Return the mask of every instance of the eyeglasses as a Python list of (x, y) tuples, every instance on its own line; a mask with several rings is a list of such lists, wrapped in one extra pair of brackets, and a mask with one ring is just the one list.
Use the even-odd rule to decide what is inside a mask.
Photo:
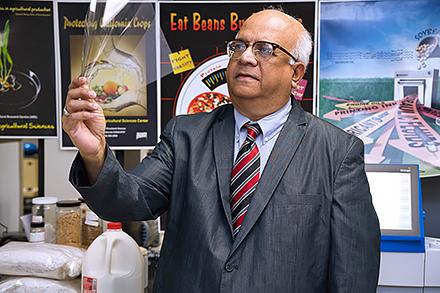
[(274, 50), (278, 49), (285, 53), (295, 61), (293, 62), (297, 62), (297, 59), (290, 53), (285, 49), (278, 44), (266, 41), (246, 42), (238, 39), (227, 42), (227, 53), (230, 59), (239, 59), (249, 46), (252, 46), (252, 50), (253, 54), (258, 61), (266, 61), (274, 55)]

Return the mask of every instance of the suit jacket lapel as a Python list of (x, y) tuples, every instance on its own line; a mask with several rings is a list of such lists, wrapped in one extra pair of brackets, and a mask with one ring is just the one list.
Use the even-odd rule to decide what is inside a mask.
[(273, 148), (254, 195), (251, 202), (240, 231), (235, 240), (230, 255), (234, 252), (249, 232), (258, 219), (271, 198), (275, 190), (294, 155), (304, 136), (306, 123), (304, 111), (295, 101), (292, 101), (292, 108), (288, 118), (283, 127)]
[(234, 142), (234, 130), (235, 124), (233, 112), (233, 107), (225, 106), (224, 112), (219, 115), (219, 120), (214, 124), (213, 131), (214, 153), (218, 182), (222, 204), (230, 228), (231, 236), (232, 238), (232, 225), (230, 205), (230, 178), (233, 164)]

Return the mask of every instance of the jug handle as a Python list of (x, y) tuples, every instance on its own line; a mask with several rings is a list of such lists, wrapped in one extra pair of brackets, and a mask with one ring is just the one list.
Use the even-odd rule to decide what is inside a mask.
[(107, 241), (106, 245), (105, 260), (105, 269), (107, 274), (109, 275), (111, 274), (110, 270), (111, 264), (111, 253), (114, 245), (117, 240), (113, 239), (110, 240), (112, 241)]

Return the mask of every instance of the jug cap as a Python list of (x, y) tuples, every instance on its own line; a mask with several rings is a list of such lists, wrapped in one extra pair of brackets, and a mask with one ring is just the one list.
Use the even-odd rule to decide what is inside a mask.
[(122, 226), (121, 222), (111, 222), (107, 224), (107, 229), (121, 229), (122, 227)]

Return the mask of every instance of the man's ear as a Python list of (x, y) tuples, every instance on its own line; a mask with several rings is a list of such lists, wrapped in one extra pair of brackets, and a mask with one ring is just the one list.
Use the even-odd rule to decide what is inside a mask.
[(291, 82), (292, 86), (292, 90), (293, 89), (297, 87), (297, 82), (301, 80), (305, 73), (305, 69), (306, 69), (305, 65), (301, 62), (298, 62), (293, 65), (293, 70)]

